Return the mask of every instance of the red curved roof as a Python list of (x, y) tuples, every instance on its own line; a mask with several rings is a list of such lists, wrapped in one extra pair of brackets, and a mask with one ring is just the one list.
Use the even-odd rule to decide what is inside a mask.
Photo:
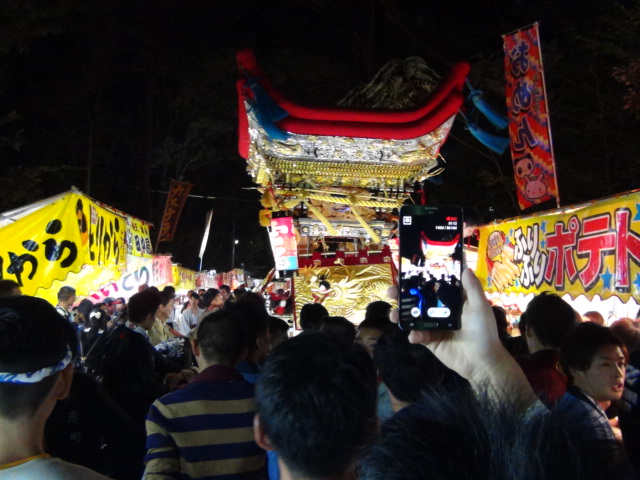
[(411, 110), (351, 109), (335, 107), (309, 107), (297, 104), (289, 100), (276, 89), (269, 81), (258, 65), (252, 50), (244, 50), (237, 53), (237, 60), (241, 76), (236, 84), (239, 104), (239, 149), (242, 156), (247, 159), (249, 150), (248, 123), (244, 100), (251, 102), (255, 99), (253, 93), (248, 83), (249, 79), (259, 82), (268, 95), (283, 109), (287, 111), (288, 116), (274, 124), (288, 133), (304, 135), (315, 135), (391, 139), (401, 140), (419, 137), (433, 131), (458, 111), (462, 104), (464, 83), (469, 72), (469, 64), (462, 62), (455, 64), (447, 76), (436, 90), (430, 94), (423, 104)]

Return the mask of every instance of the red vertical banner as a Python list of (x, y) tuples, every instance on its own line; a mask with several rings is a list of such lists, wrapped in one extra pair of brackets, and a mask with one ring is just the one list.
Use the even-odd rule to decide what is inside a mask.
[(188, 183), (171, 179), (171, 186), (166, 203), (161, 226), (159, 234), (158, 243), (165, 241), (169, 241), (173, 240), (174, 235), (180, 216), (189, 193), (193, 185)]
[(503, 36), (505, 53), (506, 101), (509, 118), (509, 130), (511, 141), (511, 149), (519, 205), (522, 210), (554, 198), (558, 207), (560, 202), (552, 143), (549, 115), (547, 106), (543, 68), (537, 22), (535, 24)]

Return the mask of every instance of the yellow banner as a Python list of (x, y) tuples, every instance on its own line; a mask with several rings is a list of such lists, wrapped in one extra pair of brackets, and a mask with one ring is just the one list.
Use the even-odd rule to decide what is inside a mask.
[(477, 272), (487, 292), (536, 293), (547, 291), (571, 295), (573, 299), (582, 294), (590, 299), (597, 295), (604, 299), (615, 295), (625, 302), (632, 297), (640, 298), (640, 190), (607, 199), (545, 213), (499, 222), (480, 228)]
[(40, 296), (57, 304), (57, 290), (64, 285), (71, 285), (82, 295), (110, 280), (119, 278), (125, 266), (126, 247), (124, 241), (126, 226), (124, 218), (109, 211), (79, 193), (70, 193), (7, 226), (0, 229), (0, 270), (2, 278), (14, 280), (19, 283), (24, 294)]
[(128, 255), (133, 255), (139, 257), (150, 258), (153, 256), (148, 223), (133, 217), (126, 217), (126, 237), (127, 251)]
[(176, 290), (194, 290), (196, 287), (196, 272), (192, 270), (176, 265), (172, 265), (173, 273), (173, 285)]

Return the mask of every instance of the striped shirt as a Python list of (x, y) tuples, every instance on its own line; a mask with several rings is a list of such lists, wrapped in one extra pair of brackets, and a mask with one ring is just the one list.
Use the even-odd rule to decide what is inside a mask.
[(145, 479), (169, 478), (230, 480), (235, 479), (262, 479), (266, 477), (265, 453), (255, 442), (253, 436), (253, 419), (256, 409), (253, 386), (246, 382), (234, 367), (214, 365), (201, 372), (190, 384), (155, 401), (149, 411), (146, 424), (147, 434), (147, 447)]

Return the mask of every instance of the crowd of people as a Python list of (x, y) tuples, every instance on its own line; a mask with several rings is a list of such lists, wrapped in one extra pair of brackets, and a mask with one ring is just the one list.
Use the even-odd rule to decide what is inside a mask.
[(0, 280), (0, 480), (35, 478), (60, 479), (296, 479), (635, 478), (640, 470), (640, 329), (637, 319), (622, 319), (607, 327), (585, 314), (586, 321), (556, 294), (542, 294), (531, 300), (519, 322), (521, 336), (510, 336), (504, 310), (490, 306), (475, 275), (467, 269), (461, 279), (466, 296), (460, 331), (402, 331), (393, 323), (398, 314), (387, 301), (371, 302), (358, 326), (343, 317), (331, 316), (321, 303), (304, 304), (298, 320), (303, 331), (290, 339), (290, 324), (269, 314), (264, 296), (248, 291), (231, 292), (228, 286), (192, 293), (178, 306), (174, 289), (143, 288), (129, 299), (108, 298), (98, 305), (86, 300), (78, 303), (72, 287), (62, 287), (55, 307), (41, 299), (21, 295), (19, 285)]

